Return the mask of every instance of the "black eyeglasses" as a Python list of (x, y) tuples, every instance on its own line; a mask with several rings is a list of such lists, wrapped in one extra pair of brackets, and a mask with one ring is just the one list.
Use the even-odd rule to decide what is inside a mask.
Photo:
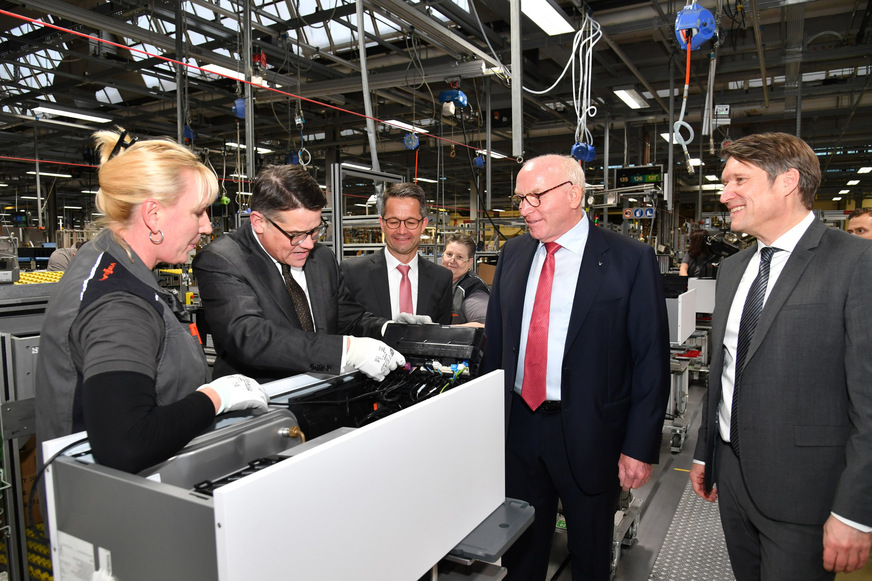
[(299, 232), (289, 233), (283, 229), (266, 215), (262, 214), (263, 217), (286, 237), (293, 246), (297, 246), (306, 240), (307, 237), (311, 237), (313, 241), (316, 241), (328, 230), (329, 224), (323, 220), (318, 227), (306, 232)]
[(418, 227), (418, 226), (423, 220), (423, 218), (419, 219), (411, 218), (407, 218), (403, 220), (396, 218), (388, 218), (386, 219), (382, 218), (387, 227), (391, 229), (398, 229), (401, 223), (404, 224), (407, 229), (412, 230)]
[(541, 201), (540, 197), (556, 189), (568, 184), (572, 184), (572, 181), (566, 181), (562, 183), (538, 193), (533, 193), (525, 195), (515, 194), (511, 197), (512, 204), (516, 207), (520, 208), (521, 203), (525, 201), (532, 207), (538, 207)]

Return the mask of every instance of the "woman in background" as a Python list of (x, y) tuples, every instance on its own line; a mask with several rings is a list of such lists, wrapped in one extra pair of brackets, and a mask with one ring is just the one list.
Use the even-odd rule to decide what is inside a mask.
[(680, 276), (698, 277), (711, 275), (706, 273), (707, 268), (711, 263), (714, 257), (710, 252), (707, 243), (707, 234), (705, 230), (696, 230), (691, 232), (688, 245), (688, 249), (683, 258), (679, 272)]
[(463, 324), (468, 323), (472, 326), (483, 326), (486, 318), (486, 314), (490, 291), (486, 283), (470, 271), (474, 258), (476, 246), (471, 237), (463, 234), (451, 234), (446, 240), (446, 244), (441, 264), (453, 272), (453, 301), (452, 324)]
[(105, 216), (105, 229), (80, 249), (49, 302), (41, 335), (36, 385), (37, 436), (42, 441), (85, 430), (96, 462), (135, 473), (169, 458), (212, 423), (217, 413), (245, 408), (267, 409), (268, 397), (256, 382), (243, 376), (227, 376), (209, 384), (209, 373), (197, 330), (174, 295), (159, 287), (152, 271), (158, 263), (184, 264), (202, 236), (211, 232), (208, 210), (218, 191), (218, 180), (193, 152), (169, 140), (136, 141), (126, 132), (100, 131), (93, 135), (101, 155), (96, 205)]

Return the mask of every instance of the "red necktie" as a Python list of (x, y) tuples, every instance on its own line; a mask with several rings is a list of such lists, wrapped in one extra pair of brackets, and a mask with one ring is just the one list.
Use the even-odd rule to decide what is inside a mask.
[(402, 276), (399, 289), (400, 291), (400, 312), (405, 313), (414, 314), (412, 298), (411, 283), (408, 274), (410, 269), (410, 265), (398, 265), (397, 268), (400, 272)]
[(548, 332), (551, 298), (551, 293), (555, 267), (555, 260), (554, 255), (561, 246), (555, 242), (545, 243), (547, 254), (539, 278), (534, 305), (529, 326), (524, 365), (524, 376), (522, 388), (522, 397), (531, 409), (535, 410), (546, 400), (546, 383)]

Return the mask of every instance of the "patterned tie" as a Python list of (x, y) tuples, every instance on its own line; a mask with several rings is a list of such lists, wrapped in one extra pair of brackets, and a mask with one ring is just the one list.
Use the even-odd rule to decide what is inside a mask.
[(524, 365), (524, 376), (521, 395), (530, 408), (535, 411), (546, 399), (546, 385), (548, 330), (550, 313), (551, 294), (555, 268), (555, 260), (554, 255), (561, 247), (555, 242), (545, 243), (547, 254), (539, 278), (533, 309), (529, 326)]
[(292, 299), (296, 313), (302, 328), (305, 331), (314, 332), (314, 325), (307, 298), (305, 293), (292, 275), (290, 266), (282, 264), (282, 270), (283, 276), (288, 292)]
[(735, 365), (733, 398), (732, 399), (730, 429), (730, 444), (735, 453), (739, 455), (738, 428), (738, 411), (740, 382), (745, 360), (763, 305), (768, 283), (771, 259), (774, 253), (781, 249), (767, 247), (761, 249), (761, 259), (758, 273), (749, 290), (742, 312), (739, 330)]
[(405, 313), (414, 314), (414, 311), (412, 298), (411, 283), (408, 274), (410, 270), (410, 265), (401, 265), (396, 266), (402, 276), (399, 289), (400, 291), (400, 312)]

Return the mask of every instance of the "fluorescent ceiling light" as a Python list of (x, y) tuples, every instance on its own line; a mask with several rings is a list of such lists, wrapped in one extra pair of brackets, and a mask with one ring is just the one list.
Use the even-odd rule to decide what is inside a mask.
[(80, 210), (83, 208), (80, 206), (63, 206), (64, 209), (73, 209)]
[(613, 90), (614, 94), (624, 102), (628, 106), (632, 109), (648, 108), (650, 106), (646, 99), (633, 88), (622, 88)]
[(636, 203), (638, 200), (635, 198), (628, 198), (628, 202)]
[(503, 212), (506, 210), (502, 209), (494, 208), (490, 210), (493, 212)]
[(247, 179), (247, 175), (246, 174), (242, 174), (234, 173), (229, 175), (233, 178), (238, 178)]
[(553, 4), (547, 0), (521, 0), (521, 11), (545, 32), (550, 36), (575, 32), (575, 28), (567, 19), (565, 15)]
[(839, 191), (839, 194), (849, 194), (851, 190), (845, 189)]
[(696, 167), (703, 166), (705, 165), (703, 161), (699, 158), (692, 158), (688, 160), (690, 166)]
[(846, 185), (851, 186), (857, 185), (861, 182), (858, 180), (849, 180), (846, 184)]
[[(55, 173), (40, 171), (39, 175), (43, 176), (63, 178), (70, 178), (73, 177), (69, 174), (65, 174)], [(27, 174), (30, 175), (37, 175), (36, 171), (28, 171)]]
[(415, 179), (420, 182), (431, 183), (437, 183), (437, 180), (431, 179), (429, 178), (419, 177)]
[(705, 184), (700, 187), (704, 191), (720, 191), (724, 189), (724, 185), (722, 184)]
[(96, 194), (99, 192), (95, 190), (82, 190), (81, 193), (86, 194)]
[(834, 201), (839, 201), (843, 198), (840, 196), (836, 196), (831, 199)]
[(872, 172), (872, 167), (861, 167), (858, 171), (857, 173), (862, 174), (864, 174)]
[[(498, 152), (491, 151), (490, 153), (490, 157), (494, 159), (503, 159), (507, 157), (506, 155), (498, 153)], [(489, 153), (485, 150), (476, 150), (476, 153), (483, 156), (485, 156)]]
[(8, 187), (8, 184), (4, 183), (0, 183), (0, 187)]
[(327, 187), (326, 185), (320, 185), (319, 183), (319, 188), (326, 191)]
[(106, 215), (100, 212), (93, 212), (92, 215), (95, 216), (101, 216)]
[(244, 73), (215, 64), (210, 64), (200, 67), (205, 71), (220, 76), (226, 77), (241, 81), (245, 79)]
[(371, 205), (369, 204), (364, 204), (358, 203), (353, 205), (360, 207), (367, 208)]
[(39, 199), (38, 198), (34, 196), (21, 196), (20, 199), (35, 200)]
[(111, 119), (103, 117), (59, 109), (54, 107), (39, 106), (33, 109), (33, 113), (40, 113), (73, 118), (98, 123), (107, 123), (111, 121)]
[(429, 133), (429, 131), (420, 127), (414, 126), (410, 124), (397, 120), (388, 120), (384, 123), (408, 131), (418, 133)]
[(371, 167), (368, 167), (360, 165), (349, 163), (342, 163), (342, 166), (346, 168), (362, 170), (367, 171), (371, 171)]
[(706, 175), (705, 178), (709, 181), (718, 181), (718, 176), (709, 174), (711, 175)]
[[(246, 149), (246, 144), (238, 144), (234, 142), (227, 142), (226, 145), (233, 148)], [(267, 149), (269, 148), (256, 147), (256, 152), (262, 154), (266, 154), (273, 153), (273, 150)]]

